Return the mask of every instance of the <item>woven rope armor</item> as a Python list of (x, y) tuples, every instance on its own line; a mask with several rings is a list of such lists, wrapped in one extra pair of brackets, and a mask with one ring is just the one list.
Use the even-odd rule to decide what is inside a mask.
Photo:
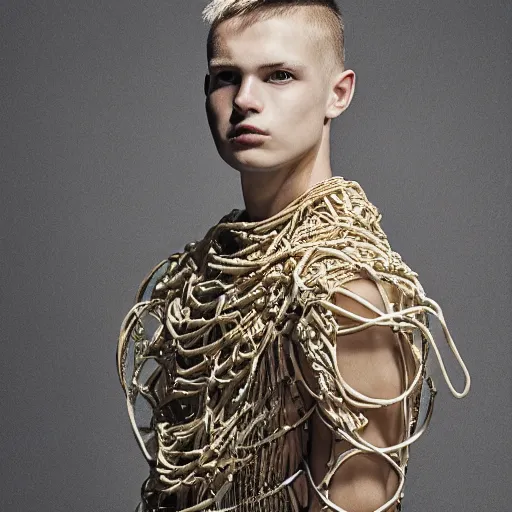
[[(421, 435), (430, 420), (435, 389), (425, 370), (430, 347), (434, 349), (452, 394), (463, 397), (469, 389), (469, 376), (448, 331), (440, 307), (426, 296), (415, 274), (391, 248), (380, 224), (381, 216), (357, 183), (336, 177), (317, 184), (275, 216), (259, 222), (244, 222), (244, 211), (234, 210), (209, 230), (203, 240), (190, 244), (158, 265), (142, 285), (135, 304), (122, 323), (118, 349), (118, 368), (134, 432), (150, 466), (150, 476), (143, 485), (140, 511), (235, 511), (296, 512), (307, 509), (308, 497), (300, 494), (299, 479), (306, 481), (308, 492), (316, 494), (325, 511), (343, 511), (329, 500), (329, 483), (340, 466), (352, 456), (369, 452), (385, 459), (400, 478), (395, 495), (377, 511), (384, 511), (402, 499), (409, 445)], [(336, 364), (336, 337), (372, 326), (385, 325), (393, 328), (401, 356), (403, 393), (394, 399), (377, 399), (362, 395), (344, 380)], [(323, 481), (315, 486), (307, 461), (309, 420), (316, 413), (338, 440), (348, 441), (353, 448), (332, 459)], [(373, 447), (360, 436), (368, 420), (360, 410), (387, 406), (398, 402), (402, 403), (404, 436), (400, 444), (386, 448)], [(342, 285), (361, 276), (375, 282), (385, 303), (385, 312), (372, 307), (377, 318), (355, 317), (335, 304), (335, 292), (363, 301)], [(429, 316), (438, 318), (447, 342), (463, 369), (467, 384), (461, 394), (453, 388), (428, 325)], [(336, 316), (347, 316), (353, 320), (353, 327), (341, 327)], [(407, 361), (413, 361), (413, 371), (408, 370)]]

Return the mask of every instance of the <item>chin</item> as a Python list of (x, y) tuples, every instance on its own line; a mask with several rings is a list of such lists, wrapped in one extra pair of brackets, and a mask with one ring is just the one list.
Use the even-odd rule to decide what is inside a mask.
[(272, 172), (279, 170), (281, 166), (275, 163), (271, 165), (253, 161), (246, 161), (242, 162), (238, 161), (231, 161), (227, 162), (230, 166), (241, 173), (246, 172), (257, 172), (261, 173)]
[(222, 159), (231, 167), (240, 172), (273, 172), (282, 168), (285, 163), (281, 159), (277, 160), (275, 156), (261, 150), (261, 148), (252, 148), (225, 155), (221, 155)]

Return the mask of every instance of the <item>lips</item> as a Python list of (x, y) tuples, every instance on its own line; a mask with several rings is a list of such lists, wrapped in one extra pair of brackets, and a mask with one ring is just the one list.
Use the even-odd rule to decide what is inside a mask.
[(268, 132), (251, 125), (245, 124), (241, 124), (236, 126), (231, 130), (229, 134), (229, 138), (235, 138), (245, 134), (249, 134), (268, 135)]

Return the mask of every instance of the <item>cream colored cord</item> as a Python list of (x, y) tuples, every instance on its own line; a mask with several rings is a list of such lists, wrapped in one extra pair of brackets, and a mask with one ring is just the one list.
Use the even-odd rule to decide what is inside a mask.
[[(118, 375), (125, 392), (130, 420), (139, 445), (152, 469), (144, 488), (142, 511), (152, 511), (171, 503), (175, 511), (298, 512), (301, 498), (294, 488), (299, 477), (306, 477), (310, 492), (316, 495), (324, 510), (345, 511), (329, 500), (330, 479), (349, 458), (370, 453), (385, 460), (400, 478), (396, 493), (375, 512), (381, 512), (400, 502), (403, 493), (409, 446), (425, 431), (431, 416), (435, 389), (427, 374), (426, 359), (432, 347), (450, 391), (459, 398), (469, 393), (470, 375), (452, 339), (439, 304), (426, 296), (415, 274), (391, 248), (380, 226), (381, 217), (357, 183), (334, 177), (315, 186), (276, 215), (261, 222), (240, 222), (240, 211), (235, 210), (210, 229), (205, 238), (159, 264), (142, 285), (137, 302), (125, 318), (120, 333), (117, 356)], [(374, 326), (389, 326), (396, 334), (403, 372), (404, 391), (392, 399), (370, 398), (347, 384), (336, 363), (336, 338)], [(320, 485), (314, 483), (307, 462), (307, 442), (311, 415), (316, 413), (336, 438), (353, 446), (335, 459)], [(383, 407), (402, 403), (405, 436), (400, 443), (382, 449), (363, 440), (360, 433), (368, 421), (360, 410)], [(428, 326), (428, 315), (439, 319), (447, 345), (463, 370), (465, 385), (460, 393), (453, 386), (437, 344)], [(349, 282), (362, 277), (376, 284), (385, 305), (383, 311), (344, 286)], [(334, 303), (336, 294), (351, 298), (377, 316), (370, 318), (356, 314)], [(422, 425), (418, 426), (418, 404), (424, 382), (430, 390), (428, 410)], [(409, 375), (405, 364), (407, 356), (414, 361), (414, 375)], [(342, 327), (337, 320), (342, 316), (352, 321), (350, 327)], [(141, 404), (148, 412), (146, 421), (138, 416)], [(421, 347), (415, 345), (415, 335), (421, 339)], [(393, 303), (384, 288), (393, 292)]]

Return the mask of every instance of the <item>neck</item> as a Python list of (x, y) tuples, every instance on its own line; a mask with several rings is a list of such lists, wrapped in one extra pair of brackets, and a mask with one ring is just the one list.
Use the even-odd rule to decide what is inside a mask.
[(329, 149), (328, 145), (321, 143), (320, 147), (314, 153), (303, 158), (298, 164), (294, 164), (282, 169), (267, 172), (263, 171), (247, 171), (241, 172), (241, 184), (246, 210), (251, 221), (258, 221), (266, 219), (278, 213), (298, 197), (318, 183), (332, 177)]

